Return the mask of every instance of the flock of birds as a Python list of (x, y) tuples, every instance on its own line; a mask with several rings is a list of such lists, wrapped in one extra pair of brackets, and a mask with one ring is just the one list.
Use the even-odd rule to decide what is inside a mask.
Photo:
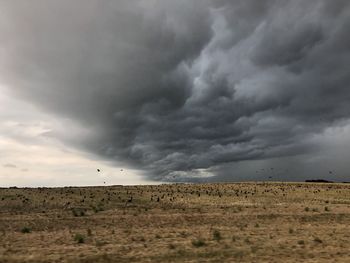
[[(99, 168), (97, 168), (97, 172), (100, 173), (101, 171), (101, 169)], [(121, 169), (119, 170), (122, 172), (125, 170)], [(105, 180), (103, 183), (106, 184)]]
[[(275, 173), (272, 177), (271, 173), (274, 173), (276, 171), (274, 167), (270, 167), (272, 168), (267, 169), (269, 168), (264, 169), (266, 168), (259, 169), (261, 170), (256, 170), (256, 174), (268, 172), (270, 175), (269, 174), (268, 179), (274, 179), (272, 178), (279, 176), (276, 174)], [(289, 169), (285, 169), (281, 172), (284, 172), (286, 174), (290, 172)], [(329, 175), (332, 175), (334, 171), (330, 170), (328, 172)], [(97, 172), (100, 173), (101, 171), (101, 169), (99, 168), (97, 168)], [(123, 170), (124, 169), (120, 169), (121, 173)], [(105, 180), (103, 183), (106, 184)], [(172, 177), (175, 178), (175, 176)]]

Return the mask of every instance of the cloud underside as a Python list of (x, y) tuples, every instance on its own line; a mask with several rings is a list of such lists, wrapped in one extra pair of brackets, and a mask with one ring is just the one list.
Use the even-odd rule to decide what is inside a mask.
[(0, 4), (0, 58), (1, 81), (10, 88), (15, 96), (33, 102), (41, 109), (73, 120), (90, 132), (71, 135), (68, 126), (65, 133), (54, 131), (47, 132), (47, 136), (54, 136), (69, 144), (107, 159), (113, 159), (145, 171), (152, 179), (173, 180), (179, 177), (206, 177), (233, 162), (293, 156), (317, 151), (319, 144), (313, 138), (350, 117), (350, 4), (347, 0), (283, 1), (238, 0), (204, 1), (200, 0), (162, 1), (40, 1), (26, 3), (4, 2)]

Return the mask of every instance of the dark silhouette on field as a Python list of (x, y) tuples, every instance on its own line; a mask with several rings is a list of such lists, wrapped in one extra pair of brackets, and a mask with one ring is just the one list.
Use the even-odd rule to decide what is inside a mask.
[(312, 180), (305, 180), (305, 182), (314, 183), (335, 183), (332, 181), (321, 179), (314, 179)]

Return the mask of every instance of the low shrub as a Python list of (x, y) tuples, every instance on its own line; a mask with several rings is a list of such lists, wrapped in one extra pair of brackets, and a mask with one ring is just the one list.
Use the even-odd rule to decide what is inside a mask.
[(195, 247), (201, 247), (206, 245), (204, 240), (200, 239), (196, 239), (192, 241), (192, 245)]
[(22, 233), (30, 233), (31, 231), (32, 230), (28, 227), (23, 227), (21, 230)]
[(74, 239), (76, 242), (80, 244), (85, 242), (85, 237), (81, 234), (77, 233), (76, 235), (75, 233)]

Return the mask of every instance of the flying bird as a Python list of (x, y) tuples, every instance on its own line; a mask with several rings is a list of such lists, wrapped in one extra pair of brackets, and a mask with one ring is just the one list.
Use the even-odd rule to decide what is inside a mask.
[(100, 172), (102, 170), (98, 169), (97, 168), (97, 172)]

